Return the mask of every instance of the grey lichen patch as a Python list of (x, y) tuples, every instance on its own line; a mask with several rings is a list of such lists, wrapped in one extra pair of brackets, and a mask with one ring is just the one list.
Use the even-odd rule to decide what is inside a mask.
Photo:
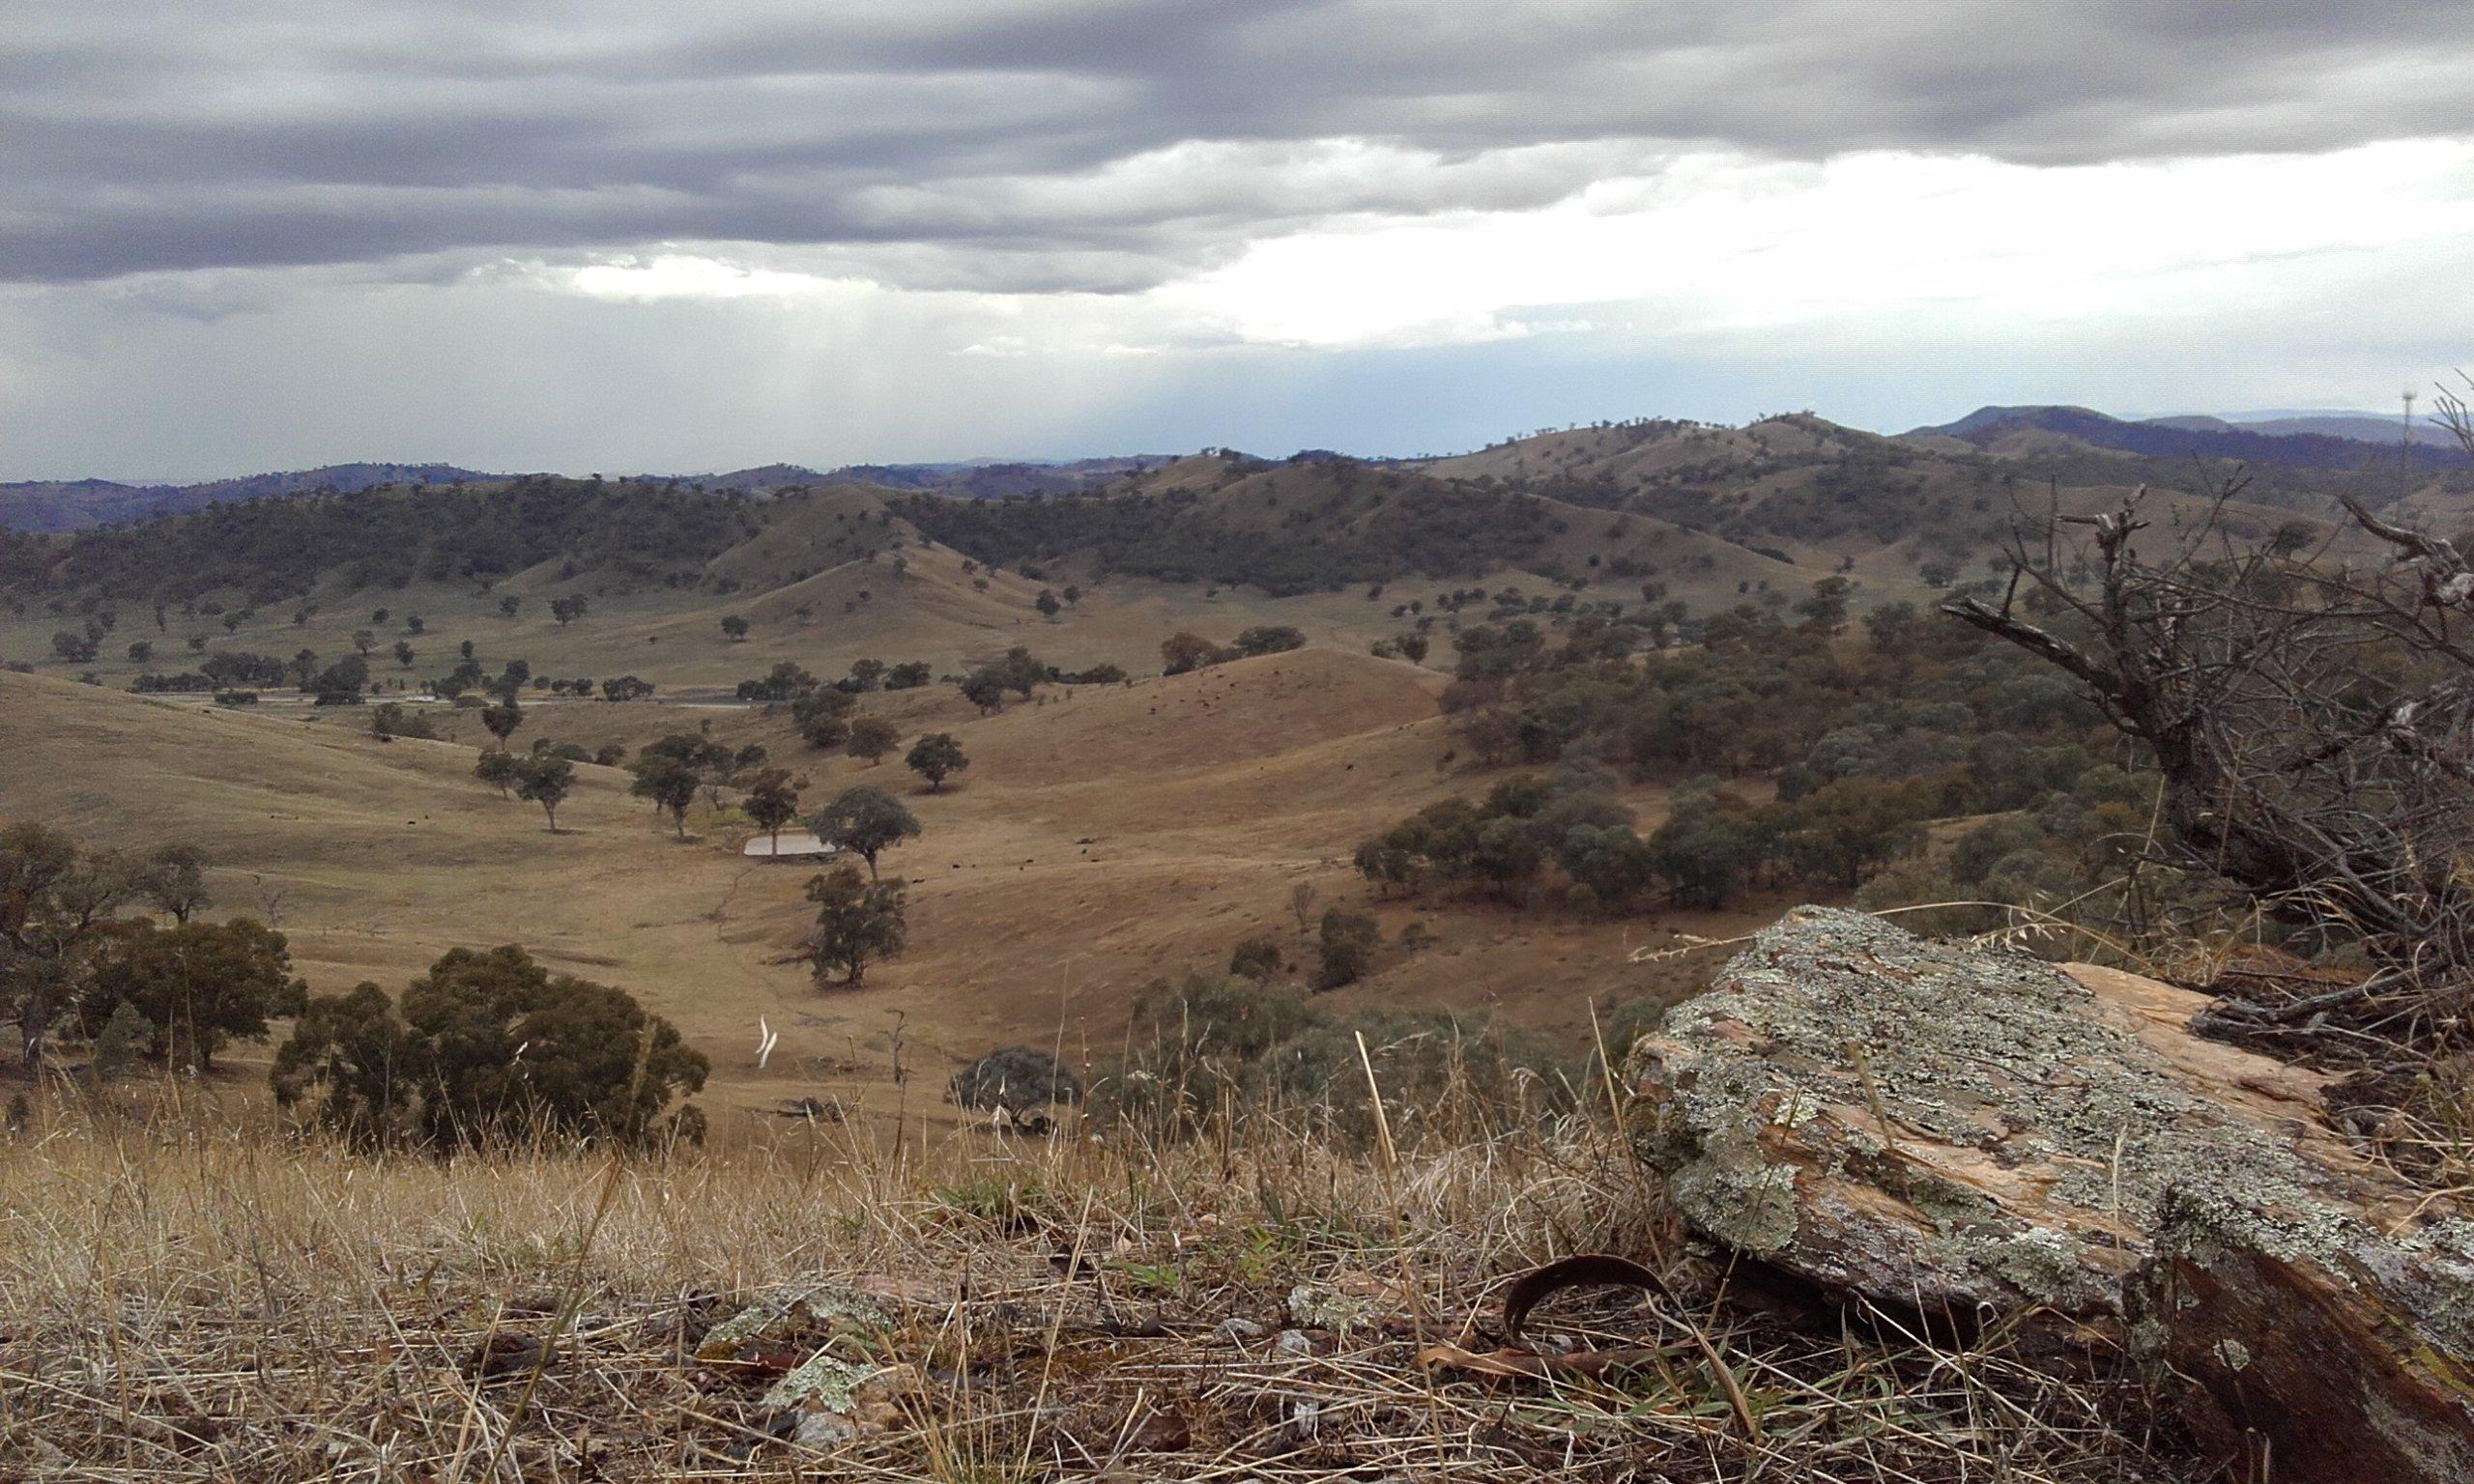
[(712, 1327), (696, 1348), (700, 1358), (719, 1362), (738, 1360), (746, 1349), (802, 1331), (850, 1329), (880, 1331), (889, 1321), (877, 1301), (843, 1285), (821, 1284), (789, 1291), (758, 1303)]
[(1702, 1156), (1672, 1173), (1672, 1196), (1704, 1233), (1739, 1250), (1765, 1257), (1783, 1251), (1794, 1241), (1798, 1227), (1795, 1168), (1765, 1161), (1753, 1140), (1724, 1131), (1704, 1145)]
[(856, 1410), (858, 1389), (884, 1369), (877, 1364), (847, 1362), (822, 1350), (783, 1376), (766, 1393), (760, 1404), (768, 1409), (822, 1412), (846, 1415)]
[[(1644, 1154), (1666, 1172), (1680, 1212), (1706, 1235), (1758, 1256), (1795, 1258), (1809, 1215), (1798, 1178), (1871, 1182), (1932, 1226), (1931, 1238), (1911, 1244), (1913, 1262), (1933, 1267), (1934, 1291), (2077, 1312), (2119, 1312), (2123, 1236), (2155, 1227), (2170, 1198), (2197, 1245), (2219, 1241), (2288, 1257), (2322, 1257), (2346, 1245), (2361, 1224), (2316, 1194), (2289, 1149), (2194, 1091), (2158, 1053), (2101, 1012), (2092, 991), (2052, 966), (2020, 954), (1924, 941), (1861, 913), (1802, 907), (1769, 928), (1633, 1053), (1631, 1081), (1656, 1104), (1658, 1132)], [(2040, 1192), (2040, 1220), (2024, 1219), (1999, 1198), (1915, 1167), (1906, 1148), (1967, 1152)], [(1844, 1255), (1804, 1254), (1814, 1270), (1845, 1269)], [(1775, 1156), (1792, 1144), (1797, 1165)]]

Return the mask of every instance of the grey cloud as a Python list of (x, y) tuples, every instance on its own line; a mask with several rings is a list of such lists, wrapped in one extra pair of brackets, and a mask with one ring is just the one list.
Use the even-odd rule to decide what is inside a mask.
[[(1677, 149), (1716, 147), (1801, 158), (1859, 148), (1970, 151), (2045, 164), (2184, 154), (2319, 149), (2474, 127), (2474, 38), (2433, 0), (2258, 0), (2236, 7), (2188, 0), (1782, 0), (1774, 5), (1597, 0), (849, 0), (831, 6), (607, 3), (536, 6), (402, 0), (341, 4), (34, 0), (0, 58), (0, 277), (68, 282), (164, 271), (626, 250), (671, 241), (821, 250), (909, 287), (1129, 290), (1223, 259), (1262, 233), (1334, 216), (1532, 207)], [(1383, 146), (1362, 169), (1335, 140)]]

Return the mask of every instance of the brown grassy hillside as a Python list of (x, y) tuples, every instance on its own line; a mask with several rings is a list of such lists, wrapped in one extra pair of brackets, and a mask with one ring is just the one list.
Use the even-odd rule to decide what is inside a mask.
[[(1358, 840), (1430, 800), (1472, 787), (1431, 700), (1441, 677), (1402, 663), (1312, 648), (1126, 686), (1042, 690), (1039, 700), (981, 719), (945, 688), (867, 699), (905, 730), (952, 729), (973, 758), (957, 786), (932, 796), (894, 759), (876, 766), (804, 750), (783, 717), (756, 709), (575, 702), (532, 707), (519, 739), (629, 743), (705, 723), (732, 745), (760, 740), (805, 778), (810, 807), (859, 780), (904, 791), (927, 834), (886, 860), (913, 891), (910, 953), (871, 972), (864, 989), (817, 989), (793, 956), (809, 917), (798, 868), (750, 866), (734, 853), (745, 827), (698, 812), (687, 844), (626, 792), (623, 772), (589, 767), (554, 836), (534, 806), (503, 800), (469, 776), (475, 752), (457, 742), (378, 741), (341, 719), (223, 713), (38, 677), (0, 675), (0, 755), (11, 758), (0, 813), (50, 822), (106, 847), (194, 840), (213, 853), (218, 912), (275, 915), (313, 987), (333, 990), (369, 978), (394, 988), (450, 946), (523, 942), (556, 967), (633, 988), (712, 1056), (722, 1107), (831, 1086), (892, 1101), (893, 1034), (935, 1088), (944, 1064), (1011, 1041), (1062, 1042), (1079, 1060), (1112, 1047), (1134, 993), (1158, 975), (1222, 967), (1238, 939), (1266, 931), (1299, 946), (1290, 895), (1311, 884), (1321, 904), (1367, 898), (1346, 858)], [(1375, 905), (1388, 938), (1373, 974), (1336, 1001), (1403, 1008), (1488, 1008), (1578, 1040), (1614, 974), (1655, 991), (1664, 982), (1619, 966), (1625, 949), (1679, 929), (1721, 936), (1752, 919), (1690, 914), (1623, 925), (1548, 921), (1450, 898)], [(760, 1015), (786, 1034), (768, 1072), (751, 1066)], [(1391, 941), (1414, 919), (1437, 940), (1413, 952)], [(1631, 800), (1651, 819), (1659, 800), (1647, 790)]]

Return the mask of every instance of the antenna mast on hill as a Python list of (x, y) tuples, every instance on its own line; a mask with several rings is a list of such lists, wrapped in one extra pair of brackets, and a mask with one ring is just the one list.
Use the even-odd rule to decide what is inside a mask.
[(2411, 471), (2411, 454), (2414, 407), (2419, 393), (2409, 386), (2402, 392), (2403, 414), (2401, 431), (2400, 461), (2401, 485), (2406, 493), (2410, 493), (2412, 480)]

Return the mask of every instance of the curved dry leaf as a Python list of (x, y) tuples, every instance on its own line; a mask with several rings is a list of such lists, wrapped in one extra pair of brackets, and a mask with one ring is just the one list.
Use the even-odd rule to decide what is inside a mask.
[(1555, 1356), (1513, 1347), (1482, 1354), (1449, 1344), (1438, 1344), (1420, 1351), (1416, 1358), (1421, 1367), (1500, 1378), (1598, 1377), (1608, 1372), (1648, 1364), (1659, 1353), (1643, 1347), (1583, 1352)]
[(1579, 1254), (1538, 1267), (1516, 1279), (1505, 1295), (1504, 1332), (1506, 1339), (1517, 1339), (1529, 1312), (1545, 1298), (1568, 1289), (1592, 1286), (1623, 1286), (1638, 1288), (1665, 1298), (1668, 1292), (1662, 1279), (1639, 1263), (1610, 1254)]

